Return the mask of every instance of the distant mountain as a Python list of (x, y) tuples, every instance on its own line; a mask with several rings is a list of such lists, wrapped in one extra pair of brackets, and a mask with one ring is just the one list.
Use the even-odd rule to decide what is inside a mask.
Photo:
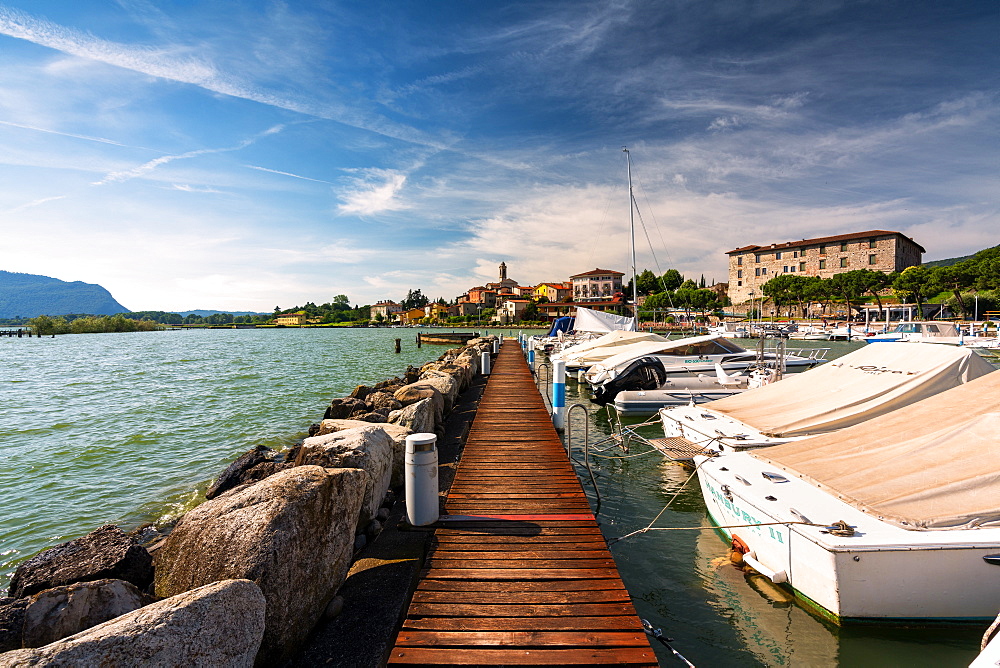
[(234, 311), (206, 310), (193, 310), (189, 311), (176, 312), (180, 315), (186, 317), (189, 315), (196, 315), (202, 317), (206, 317), (217, 314), (226, 314), (235, 316), (252, 315), (270, 315), (270, 312), (266, 313), (247, 311)]
[(46, 276), (20, 273), (14, 273), (0, 270), (0, 318), (33, 317), (44, 315), (88, 314), (95, 315), (110, 315), (130, 311), (114, 299), (110, 292), (99, 285), (85, 283), (80, 281), (68, 282)]
[(972, 254), (960, 257), (924, 262), (923, 265), (929, 267), (944, 267), (951, 266), (968, 259), (972, 258), (976, 254)]

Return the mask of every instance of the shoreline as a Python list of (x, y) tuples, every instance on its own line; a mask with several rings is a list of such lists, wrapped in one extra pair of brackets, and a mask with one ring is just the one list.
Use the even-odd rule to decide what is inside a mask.
[[(458, 358), (460, 353), (470, 350), (470, 345), (459, 349), (452, 349), (437, 357), (437, 361), (422, 364), (419, 368), (409, 367), (403, 379), (398, 377), (383, 382), (388, 384), (392, 387), (398, 386), (402, 387), (401, 383), (405, 381), (413, 382), (418, 381), (427, 374), (433, 374), (428, 376), (427, 382), (433, 382), (439, 384), (444, 383), (443, 387), (451, 387), (451, 384), (458, 388), (458, 382), (453, 380), (443, 380), (449, 375), (436, 370), (438, 368), (446, 367), (451, 363), (443, 361), (447, 358), (453, 359)], [(374, 538), (378, 536), (383, 526), (373, 519), (366, 525), (360, 528), (357, 540), (351, 541), (358, 549), (352, 549), (351, 560), (356, 561), (364, 552), (364, 547), (367, 541), (363, 539), (367, 536)], [(289, 453), (299, 448), (301, 457), (301, 447), (316, 439), (321, 439), (325, 438), (321, 432), (322, 422), (309, 427), (310, 438), (306, 438), (302, 443), (295, 445), (290, 448), (274, 454), (282, 455), (286, 458), (291, 456)], [(359, 429), (363, 432), (368, 433), (374, 431), (384, 433), (389, 426), (392, 426), (397, 423), (388, 423), (387, 419), (384, 423), (381, 418), (375, 419), (379, 416), (374, 416), (369, 420), (373, 420), (367, 427), (357, 428), (350, 428), (334, 433), (344, 434)], [(159, 562), (160, 557), (158, 556), (165, 543), (169, 541), (170, 532), (166, 533), (166, 538), (163, 537), (164, 534), (158, 532), (152, 536), (147, 536), (145, 544), (149, 545), (151, 540), (152, 543), (150, 551), (156, 561)], [(464, 372), (459, 369), (448, 369), (453, 373), (459, 373), (468, 376), (466, 384), (471, 384), (473, 377), (478, 375), (478, 368), (474, 369), (467, 365)], [(213, 502), (211, 500), (203, 501), (201, 496), (198, 492), (194, 492), (199, 498), (199, 503), (194, 507), (194, 511)], [(24, 562), (18, 568), (19, 571), (23, 565), (36, 559), (55, 548), (50, 548), (45, 550)], [(308, 462), (295, 461), (290, 463), (291, 471), (294, 470), (299, 466), (304, 466), (309, 469)], [(389, 508), (382, 508), (379, 512), (379, 517), (384, 523), (385, 516), (392, 516)], [(288, 464), (289, 462), (285, 461), (281, 461), (282, 457), (275, 457), (270, 460), (273, 465), (284, 464)], [(382, 506), (383, 499), (379, 497), (372, 512)], [(178, 524), (182, 524), (187, 516), (191, 513), (191, 509), (179, 519)], [(252, 481), (243, 487), (251, 488), (261, 483)], [(9, 605), (12, 602), (8, 599), (4, 599), (3, 604)], [(470, 361), (474, 355), (468, 354), (464, 357)], [(356, 394), (363, 386), (358, 386), (352, 395)], [(221, 499), (232, 492), (226, 492), (220, 496)], [(419, 401), (423, 403), (432, 399), (425, 398)], [(392, 508), (394, 509), (400, 504), (397, 500)], [(393, 494), (388, 497), (389, 501), (394, 501)], [(457, 389), (456, 396), (451, 398), (452, 404), (457, 398)], [(137, 532), (141, 533), (144, 527), (140, 527)], [(334, 400), (334, 405), (339, 401), (347, 401), (346, 400)], [(384, 429), (379, 426), (383, 424), (387, 425)], [(330, 409), (327, 410), (328, 414), (325, 418), (329, 417)], [(324, 421), (331, 422), (336, 420), (329, 420), (329, 419)], [(441, 419), (445, 418), (443, 414), (439, 418)], [(394, 448), (398, 449), (398, 442)], [(280, 466), (275, 466), (276, 469), (280, 469)], [(279, 472), (274, 470), (273, 475)], [(270, 478), (266, 477), (262, 480), (267, 480)], [(377, 540), (372, 544), (378, 544)], [(408, 428), (405, 432), (410, 433)], [(4, 665), (0, 660), (0, 665)], [(444, 427), (438, 424), (438, 427)]]

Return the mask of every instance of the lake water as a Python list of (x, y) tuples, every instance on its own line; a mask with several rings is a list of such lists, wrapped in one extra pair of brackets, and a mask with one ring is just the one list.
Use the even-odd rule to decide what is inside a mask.
[[(304, 437), (310, 424), (320, 419), (330, 399), (346, 395), (359, 383), (372, 383), (404, 373), (406, 366), (435, 359), (446, 346), (415, 347), (413, 329), (292, 329), (220, 330), (62, 336), (54, 339), (0, 339), (0, 588), (4, 589), (16, 564), (42, 549), (84, 534), (107, 522), (126, 528), (176, 515), (198, 503), (208, 482), (238, 455), (259, 444), (281, 449)], [(976, 653), (983, 628), (924, 629), (875, 626), (838, 627), (814, 617), (774, 588), (729, 566), (727, 546), (714, 531), (651, 532), (615, 543), (611, 548), (639, 613), (674, 639), (674, 646), (698, 666), (967, 666)], [(598, 516), (607, 537), (618, 537), (647, 525), (677, 491), (681, 492), (656, 526), (708, 527), (706, 508), (690, 472), (653, 454), (629, 459), (591, 459), (603, 497)], [(588, 419), (593, 441), (610, 432), (607, 421), (593, 412)], [(567, 401), (595, 408), (576, 384), (570, 382)], [(681, 665), (663, 647), (656, 647), (662, 666)], [(835, 356), (860, 345), (833, 343)], [(573, 419), (580, 437), (585, 419), (578, 410)], [(577, 465), (586, 490), (593, 497), (587, 472)], [(403, 339), (403, 353), (393, 354), (394, 338)]]

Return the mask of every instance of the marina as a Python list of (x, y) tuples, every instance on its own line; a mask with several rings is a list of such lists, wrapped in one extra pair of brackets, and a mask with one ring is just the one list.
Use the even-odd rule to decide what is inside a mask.
[[(2, 348), (16, 402), (4, 420), (4, 446), (9, 453), (6, 475), (17, 475), (18, 485), (4, 487), (6, 515), (2, 529), (5, 570), (39, 549), (82, 534), (105, 521), (118, 522), (125, 528), (173, 516), (198, 503), (201, 491), (222, 464), (258, 442), (284, 448), (298, 439), (331, 395), (347, 393), (354, 385), (398, 373), (401, 365), (418, 363), (434, 356), (434, 349), (406, 343), (400, 356), (392, 352), (397, 330), (238, 330), (68, 337), (38, 341), (39, 347), (12, 345)], [(594, 442), (611, 435), (611, 423), (590, 399), (588, 386), (569, 380), (567, 402), (587, 407), (570, 413), (575, 470), (636, 614), (674, 639), (671, 644), (697, 665), (939, 666), (968, 664), (977, 653), (984, 626), (836, 625), (765, 578), (739, 570), (729, 562), (729, 546), (713, 528), (703, 498), (689, 470), (665, 460), (663, 455), (593, 450), (588, 460), (601, 494), (596, 496), (579, 440), (588, 429)], [(438, 545), (440, 560), (450, 560), (483, 533), (468, 525)], [(446, 511), (458, 514), (500, 513), (502, 507), (477, 508), (457, 490)], [(816, 342), (829, 347), (832, 360), (865, 344)], [(677, 661), (664, 647), (651, 645), (662, 666)], [(38, 443), (74, 442), (77, 451), (64, 449), (40, 448)], [(62, 472), (55, 480), (30, 473), (41, 466)], [(434, 583), (423, 590), (430, 599), (450, 594)], [(233, 373), (242, 360), (253, 359), (253, 372)], [(656, 518), (655, 526), (668, 530), (634, 534)], [(45, 376), (26, 374), (29, 365), (47, 367)], [(56, 424), (45, 420), (61, 410), (72, 411)], [(123, 413), (116, 413), (108, 402), (122, 402)], [(569, 514), (588, 514), (578, 502)], [(72, 374), (81, 385), (71, 385), (62, 374)], [(645, 435), (657, 438), (655, 427)]]

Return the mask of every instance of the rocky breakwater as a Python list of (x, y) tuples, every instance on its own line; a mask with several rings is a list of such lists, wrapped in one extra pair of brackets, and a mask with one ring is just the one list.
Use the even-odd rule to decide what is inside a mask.
[(166, 536), (149, 545), (113, 526), (104, 526), (83, 537), (42, 552), (20, 565), (11, 581), (9, 596), (0, 600), (0, 667), (27, 665), (178, 665), (279, 666), (296, 655), (319, 620), (339, 611), (344, 603), (336, 596), (352, 564), (369, 541), (376, 538), (402, 483), (406, 435), (418, 432), (441, 432), (445, 417), (478, 372), (481, 353), (490, 349), (493, 340), (475, 339), (462, 348), (449, 350), (437, 360), (370, 387), (358, 386), (349, 396), (332, 400), (321, 421), (309, 427), (309, 438), (281, 453), (261, 446), (241, 455), (208, 487), (206, 501), (184, 515)]

